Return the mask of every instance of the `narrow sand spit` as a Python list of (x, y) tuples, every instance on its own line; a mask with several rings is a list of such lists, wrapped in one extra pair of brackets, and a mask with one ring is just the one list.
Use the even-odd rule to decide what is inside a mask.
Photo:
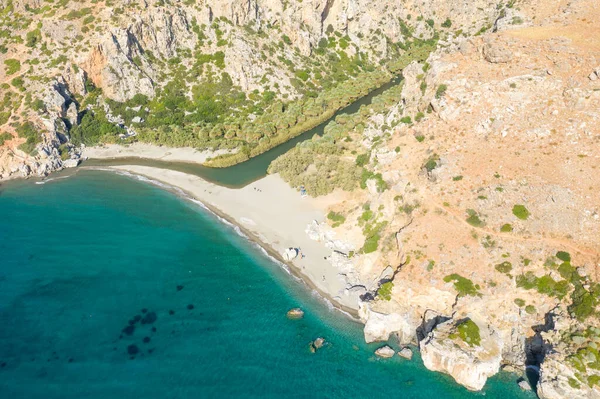
[(208, 159), (223, 154), (231, 152), (230, 150), (222, 150), (212, 151), (208, 150), (202, 151), (189, 147), (175, 148), (154, 145), (143, 143), (134, 143), (126, 146), (113, 144), (108, 144), (103, 146), (87, 147), (83, 150), (82, 156), (85, 158), (98, 159), (137, 158), (142, 158), (167, 161), (171, 161), (203, 163)]
[(283, 262), (282, 253), (289, 247), (300, 248), (305, 257), (298, 256), (294, 261), (286, 262), (293, 273), (303, 278), (306, 283), (332, 302), (336, 306), (356, 317), (358, 306), (357, 296), (345, 295), (345, 281), (336, 268), (326, 259), (331, 253), (324, 243), (311, 240), (305, 232), (307, 225), (314, 220), (321, 222), (326, 218), (323, 210), (310, 198), (302, 199), (299, 193), (292, 189), (277, 175), (270, 175), (240, 189), (232, 189), (216, 185), (195, 176), (171, 170), (149, 167), (128, 165), (111, 167), (110, 169), (141, 175), (183, 190), (193, 198), (200, 201), (215, 213), (240, 227), (246, 234), (279, 260)]

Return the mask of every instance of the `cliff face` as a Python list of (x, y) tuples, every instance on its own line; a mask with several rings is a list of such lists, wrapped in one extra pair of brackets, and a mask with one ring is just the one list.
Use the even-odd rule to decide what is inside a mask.
[[(600, 190), (596, 164), (599, 156), (600, 78), (596, 72), (600, 59), (598, 3), (583, 0), (562, 4), (522, 2), (497, 22), (497, 32), (457, 39), (431, 55), (426, 62), (413, 63), (403, 70), (404, 85), (396, 103), (373, 108), (363, 129), (349, 129), (349, 140), (332, 134), (328, 139), (343, 143), (341, 157), (351, 157), (368, 169), (361, 194), (349, 194), (329, 210), (345, 221), (334, 228), (337, 237), (351, 245), (348, 287), (365, 286), (360, 315), (365, 324), (365, 339), (370, 342), (397, 338), (400, 344), (419, 344), (426, 367), (449, 374), (469, 389), (480, 390), (487, 378), (503, 369), (530, 374), (540, 369), (539, 396), (546, 398), (599, 396), (597, 342), (600, 256), (600, 203), (594, 193)], [(481, 336), (478, 346), (460, 339), (460, 326), (466, 319), (474, 322)], [(309, 177), (293, 179), (311, 189)], [(288, 155), (281, 160), (293, 164), (296, 155)], [(273, 170), (285, 174), (285, 166)], [(348, 123), (339, 118), (338, 127)]]
[[(3, 105), (0, 129), (21, 139), (9, 140), (2, 156), (2, 176), (13, 175), (25, 162), (33, 172), (40, 160), (34, 153), (48, 152), (34, 147), (43, 141), (40, 134), (62, 137), (69, 139), (71, 128), (82, 121), (89, 110), (97, 122), (116, 122), (126, 128), (125, 137), (135, 136), (140, 127), (182, 126), (184, 117), (205, 125), (203, 133), (194, 132), (196, 144), (185, 138), (187, 146), (214, 147), (213, 140), (223, 136), (245, 139), (249, 146), (255, 146), (271, 127), (262, 126), (251, 132), (240, 132), (242, 122), (260, 115), (255, 110), (272, 104), (271, 97), (286, 101), (313, 97), (320, 91), (327, 93), (341, 82), (396, 59), (415, 46), (439, 38), (439, 29), (454, 30), (465, 35), (492, 27), (501, 14), (495, 0), (457, 1), (426, 0), (418, 2), (323, 0), (292, 2), (278, 0), (191, 2), (177, 0), (115, 1), (108, 2), (82, 1), (54, 5), (35, 0), (1, 0), (0, 25), (11, 33), (0, 39), (0, 63), (19, 61), (0, 70), (1, 89), (14, 100)], [(66, 135), (42, 121), (62, 117), (49, 111), (55, 105), (41, 96), (54, 78), (65, 82), (79, 116), (76, 124), (66, 123)], [(220, 108), (215, 98), (230, 96), (233, 101), (218, 111), (224, 116), (230, 108), (237, 116), (217, 123), (201, 110)], [(151, 114), (159, 114), (175, 102), (187, 113), (169, 121), (158, 115), (151, 121)], [(99, 129), (111, 133), (101, 140), (96, 138), (74, 141), (76, 145), (118, 140), (115, 128)], [(28, 137), (15, 115), (21, 113), (37, 132), (37, 137)], [(178, 145), (178, 138), (160, 138), (160, 144)], [(158, 140), (151, 132), (138, 137), (146, 141)], [(84, 138), (91, 121), (77, 133)], [(38, 170), (43, 173), (60, 166), (56, 165)], [(138, 107), (156, 98), (151, 107)], [(297, 116), (288, 124), (303, 123)], [(134, 118), (140, 126), (131, 125)], [(59, 146), (67, 141), (58, 139)], [(22, 139), (30, 141), (25, 147)]]

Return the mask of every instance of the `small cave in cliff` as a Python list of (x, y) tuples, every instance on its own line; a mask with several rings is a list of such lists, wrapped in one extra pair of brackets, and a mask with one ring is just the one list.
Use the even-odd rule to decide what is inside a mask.
[(540, 367), (544, 360), (547, 353), (552, 349), (550, 344), (544, 341), (541, 333), (553, 330), (555, 327), (552, 311), (545, 314), (544, 324), (537, 325), (532, 327), (535, 333), (532, 337), (527, 338), (525, 344), (525, 350), (526, 360), (525, 364), (526, 368), (526, 376), (529, 383), (533, 390), (537, 393), (537, 386), (539, 379)]

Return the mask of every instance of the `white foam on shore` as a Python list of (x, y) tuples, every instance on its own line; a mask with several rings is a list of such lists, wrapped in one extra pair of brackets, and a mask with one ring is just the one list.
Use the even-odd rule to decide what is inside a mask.
[(37, 185), (43, 185), (50, 182), (58, 180), (66, 179), (71, 177), (73, 175), (67, 175), (69, 176), (64, 176), (49, 178), (47, 178), (41, 181), (37, 182), (34, 183)]

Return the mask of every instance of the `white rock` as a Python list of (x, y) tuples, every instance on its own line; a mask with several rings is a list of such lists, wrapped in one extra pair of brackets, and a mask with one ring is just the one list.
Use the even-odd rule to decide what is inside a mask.
[(411, 349), (407, 347), (403, 347), (398, 353), (399, 356), (404, 358), (410, 360), (412, 359), (413, 353)]
[(416, 326), (409, 322), (407, 318), (397, 313), (385, 314), (377, 312), (371, 310), (368, 304), (362, 302), (359, 306), (359, 314), (363, 322), (365, 322), (364, 333), (365, 341), (368, 343), (379, 341), (387, 341), (393, 333), (398, 335), (398, 338), (401, 343), (407, 343), (412, 341), (416, 341)]
[(63, 161), (63, 167), (68, 168), (73, 168), (78, 166), (80, 161), (79, 159), (70, 159)]
[(294, 260), (298, 255), (298, 250), (295, 248), (289, 248), (285, 250), (282, 255), (284, 259), (284, 260), (289, 261)]
[(456, 382), (464, 386), (469, 390), (478, 391), (483, 388), (488, 378), (499, 372), (502, 359), (503, 342), (499, 335), (489, 326), (478, 324), (481, 340), (480, 344), (471, 346), (460, 339), (460, 337), (450, 338), (451, 334), (456, 332), (455, 321), (451, 319), (438, 325), (419, 343), (422, 357), (424, 364), (429, 370), (447, 373), (454, 378)]
[(376, 355), (383, 358), (390, 358), (394, 356), (395, 354), (395, 350), (390, 347), (386, 345), (377, 349), (375, 352)]
[(525, 391), (530, 391), (531, 389), (531, 387), (529, 383), (524, 379), (523, 379), (519, 381), (518, 384), (521, 389)]

